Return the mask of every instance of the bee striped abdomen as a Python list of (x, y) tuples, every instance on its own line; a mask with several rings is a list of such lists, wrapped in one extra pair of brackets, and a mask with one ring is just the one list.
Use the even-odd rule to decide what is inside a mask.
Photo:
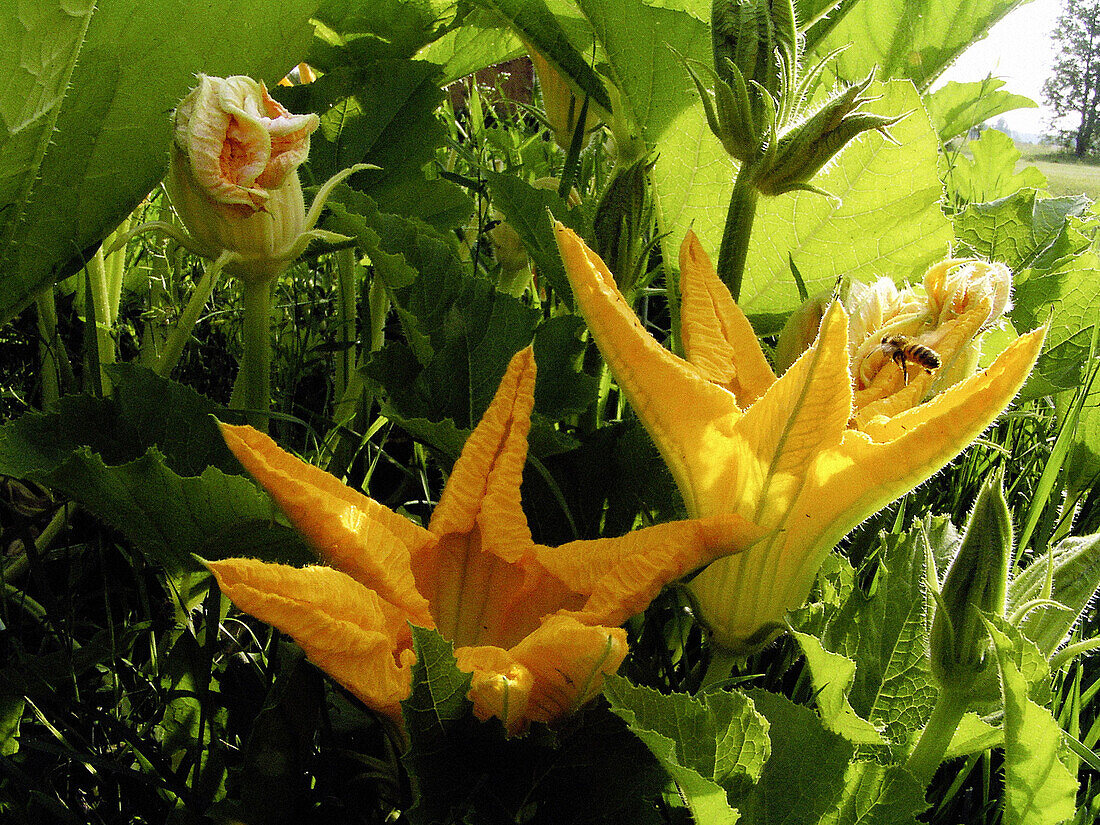
[(942, 361), (938, 353), (929, 347), (913, 341), (902, 335), (885, 335), (881, 340), (880, 347), (884, 354), (891, 358), (903, 372), (907, 381), (906, 363), (911, 362), (923, 368), (926, 372), (931, 373), (941, 366)]

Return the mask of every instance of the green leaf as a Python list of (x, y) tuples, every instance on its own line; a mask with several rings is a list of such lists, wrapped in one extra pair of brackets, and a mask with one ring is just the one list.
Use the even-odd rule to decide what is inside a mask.
[(218, 76), (247, 74), (273, 85), (306, 54), (311, 30), (308, 21), (318, 5), (317, 0), (258, 0), (245, 8), (230, 0), (195, 3), (185, 0), (100, 0), (96, 5), (79, 0), (50, 11), (47, 3), (6, 4), (0, 14), (1, 66), (7, 79), (0, 98), (0, 323), (6, 322), (48, 284), (79, 269), (100, 243), (138, 204), (165, 174), (171, 130), (171, 111), (192, 85), (197, 72)]
[(995, 129), (986, 129), (978, 141), (971, 141), (966, 145), (972, 154), (972, 159), (961, 153), (952, 154), (952, 167), (947, 176), (948, 189), (956, 200), (968, 203), (985, 202), (1011, 195), (1023, 188), (1042, 189), (1046, 187), (1046, 178), (1036, 167), (1027, 167), (1019, 172), (1014, 171), (1021, 155), (1014, 142), (1008, 135)]
[(920, 728), (930, 712), (936, 695), (927, 656), (927, 643), (931, 622), (931, 610), (926, 589), (926, 552), (929, 542), (951, 536), (939, 528), (938, 520), (929, 519), (915, 524), (902, 535), (884, 534), (881, 539), (879, 568), (875, 571), (870, 593), (855, 589), (827, 625), (822, 640), (827, 649), (843, 654), (857, 663), (849, 699), (855, 712), (882, 730), (889, 741), (903, 744)]
[(445, 85), (460, 79), (481, 69), (519, 57), (526, 53), (526, 48), (520, 39), (504, 22), (496, 12), (485, 9), (475, 9), (463, 19), (463, 25), (452, 30), (419, 52), (416, 58), (440, 65), (442, 69), (441, 85)]
[(731, 796), (731, 802), (741, 811), (745, 822), (755, 825), (809, 825), (819, 822), (829, 811), (834, 810), (844, 791), (847, 766), (854, 753), (854, 746), (842, 737), (825, 729), (820, 720), (810, 709), (796, 705), (779, 695), (755, 689), (747, 692), (756, 709), (768, 722), (772, 751), (758, 782), (744, 793)]
[(348, 180), (351, 187), (370, 196), (382, 212), (418, 218), (444, 231), (462, 224), (473, 211), (473, 202), (460, 187), (436, 176), (429, 180), (424, 171), (446, 139), (446, 130), (434, 113), (444, 97), (437, 83), (439, 68), (432, 63), (388, 57), (361, 65), (339, 67), (312, 83), (278, 91), (276, 96), (294, 111), (315, 111), (322, 121), (312, 140), (309, 164), (305, 168), (317, 185), (355, 163), (370, 163), (380, 168), (355, 174)]
[(582, 371), (587, 343), (584, 339), (585, 323), (581, 317), (573, 315), (561, 315), (540, 324), (535, 333), (534, 352), (537, 365), (537, 380), (535, 390), (535, 409), (552, 421), (559, 421), (568, 416), (582, 413), (597, 400), (598, 380)]
[(847, 695), (855, 675), (856, 663), (842, 655), (825, 650), (818, 637), (792, 630), (791, 634), (805, 657), (821, 718), (827, 728), (855, 744), (884, 744), (883, 738), (870, 722), (858, 716), (849, 703)]
[[(884, 275), (900, 280), (918, 280), (928, 266), (942, 258), (951, 241), (951, 230), (939, 204), (942, 188), (938, 171), (938, 140), (911, 84), (898, 81), (871, 89), (884, 97), (869, 107), (878, 114), (911, 113), (890, 130), (900, 147), (873, 133), (857, 137), (813, 183), (840, 198), (840, 202), (807, 191), (759, 200), (739, 304), (750, 313), (788, 312), (800, 303), (797, 286), (790, 274), (791, 257), (803, 275), (809, 294), (831, 290), (838, 277), (868, 280)], [(660, 201), (661, 229), (670, 233), (668, 244), (677, 244), (691, 225), (712, 257), (717, 258), (734, 169), (705, 125), (703, 114), (693, 109), (678, 118), (675, 131), (662, 142), (653, 181)], [(666, 246), (666, 258), (675, 260), (675, 247)]]
[(1003, 731), (988, 724), (975, 713), (967, 712), (962, 718), (944, 755), (944, 761), (985, 751), (1003, 745), (1004, 738)]
[(1100, 316), (1100, 259), (1095, 252), (1089, 251), (1073, 257), (1062, 257), (1048, 269), (1031, 269), (1022, 274), (1027, 279), (1017, 285), (1013, 296), (1014, 304), (1009, 316), (1017, 330), (1031, 330), (1051, 320), (1042, 354), (1021, 394), (1021, 399), (1026, 400), (1077, 386), (1083, 381), (1094, 326)]
[(237, 555), (300, 563), (315, 558), (295, 531), (277, 522), (278, 513), (268, 497), (241, 474), (241, 468), (226, 447), (210, 414), (224, 411), (190, 390), (136, 366), (115, 365), (110, 372), (117, 388), (109, 400), (74, 395), (63, 399), (57, 413), (28, 413), (0, 428), (0, 473), (35, 481), (63, 493), (127, 536), (138, 548), (173, 573), (202, 570), (191, 554), (214, 560)]
[(665, 695), (649, 688), (633, 685), (624, 678), (607, 677), (604, 691), (614, 711), (646, 745), (679, 786), (696, 821), (731, 824), (737, 821), (737, 813), (729, 808), (727, 794), (743, 789), (758, 778), (769, 754), (768, 724), (753, 710), (753, 703), (739, 693), (717, 692), (698, 698), (685, 694)]
[(1073, 627), (1083, 614), (1100, 586), (1100, 532), (1086, 537), (1066, 537), (1050, 550), (1051, 558), (1045, 554), (1039, 556), (1011, 581), (1006, 612), (1009, 616), (1029, 602), (1043, 597), (1050, 564), (1052, 575), (1052, 588), (1049, 598), (1063, 605), (1065, 609), (1047, 605), (1034, 608), (1021, 620), (1020, 629), (1048, 657), (1064, 642)]
[(545, 279), (566, 305), (572, 307), (572, 294), (557, 247), (550, 216), (583, 235), (584, 231), (577, 213), (569, 208), (554, 190), (537, 189), (515, 176), (502, 173), (486, 172), (485, 177), (491, 191), (494, 206), (504, 215), (505, 219), (519, 235), (541, 278)]
[(9, 757), (19, 752), (19, 728), (25, 704), (25, 696), (6, 693), (0, 693), (0, 756)]
[(925, 94), (924, 99), (941, 141), (945, 142), (1000, 114), (1023, 108), (1036, 108), (1037, 104), (1029, 98), (1012, 93), (1002, 88), (1006, 84), (1003, 80), (990, 76), (980, 81), (965, 83), (950, 81), (936, 91)]
[(816, 45), (816, 53), (821, 56), (838, 47), (847, 48), (837, 61), (836, 70), (839, 76), (850, 82), (860, 79), (876, 68), (882, 78), (909, 78), (921, 89), (925, 88), (974, 41), (999, 19), (1019, 4), (1021, 0), (861, 0), (846, 6), (847, 12)]
[(953, 221), (959, 254), (969, 254), (1004, 263), (1014, 270), (1043, 263), (1048, 267), (1052, 261), (1067, 255), (1077, 254), (1089, 245), (1090, 240), (1074, 228), (1068, 218), (1085, 216), (1091, 203), (1085, 198), (1039, 198), (1034, 190), (1026, 189), (990, 203), (969, 204)]
[[(310, 56), (311, 64), (328, 72), (337, 65), (360, 65), (386, 58), (411, 58), (428, 44), (433, 42), (455, 23), (459, 5), (452, 0), (324, 0), (314, 16), (325, 26), (318, 30)], [(332, 32), (341, 37), (333, 39)]]
[(612, 111), (612, 103), (604, 84), (583, 55), (573, 46), (558, 20), (543, 0), (479, 0), (485, 5), (496, 10), (512, 25), (522, 38), (529, 42), (566, 77), (574, 82), (582, 93), (591, 97), (593, 101), (608, 111)]
[(412, 690), (409, 697), (401, 703), (402, 711), (410, 741), (415, 743), (418, 748), (428, 748), (443, 741), (451, 729), (468, 721), (472, 713), (472, 704), (467, 697), (471, 682), (471, 674), (458, 670), (453, 651), (453, 644), (442, 637), (438, 631), (412, 626), (413, 646), (416, 658), (412, 674)]
[(991, 623), (988, 627), (992, 639), (1000, 672), (1004, 706), (1005, 766), (1004, 817), (1005, 825), (1054, 825), (1074, 815), (1077, 781), (1058, 757), (1063, 747), (1060, 727), (1049, 711), (1029, 699), (1027, 685), (1015, 662), (1012, 641)]
[(927, 808), (924, 796), (924, 788), (902, 767), (883, 765), (874, 761), (854, 760), (848, 765), (844, 778), (844, 789), (834, 811), (827, 812), (820, 821), (821, 825), (910, 825), (917, 822), (916, 816)]

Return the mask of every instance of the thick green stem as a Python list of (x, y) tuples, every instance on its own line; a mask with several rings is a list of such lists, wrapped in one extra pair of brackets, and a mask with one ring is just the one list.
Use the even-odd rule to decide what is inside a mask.
[(254, 427), (263, 431), (267, 431), (271, 387), (270, 374), (272, 355), (271, 336), (271, 301), (273, 280), (248, 279), (242, 281), (243, 327), (243, 355), (229, 408), (247, 411), (249, 423)]
[(87, 282), (91, 290), (91, 298), (94, 307), (96, 352), (101, 375), (101, 386), (105, 394), (110, 391), (112, 384), (104, 368), (115, 362), (115, 343), (112, 333), (113, 313), (111, 304), (110, 287), (102, 245), (86, 266), (89, 277)]
[(235, 253), (223, 252), (216, 260), (208, 264), (203, 276), (193, 293), (183, 313), (173, 329), (155, 366), (155, 372), (165, 378), (169, 375), (177, 363), (196, 323), (215, 286), (218, 279), (226, 263)]
[(42, 405), (44, 409), (49, 408), (60, 399), (60, 360), (63, 356), (57, 331), (57, 320), (54, 288), (52, 284), (37, 294), (36, 298), (42, 391)]
[(759, 194), (753, 182), (754, 171), (751, 165), (747, 163), (742, 165), (735, 180), (726, 219), (717, 265), (717, 273), (723, 282), (729, 289), (735, 301), (739, 299), (751, 233)]
[(939, 695), (930, 717), (916, 745), (907, 760), (906, 767), (923, 787), (928, 787), (938, 767), (943, 760), (949, 745), (967, 708), (967, 693), (949, 690), (941, 688)]

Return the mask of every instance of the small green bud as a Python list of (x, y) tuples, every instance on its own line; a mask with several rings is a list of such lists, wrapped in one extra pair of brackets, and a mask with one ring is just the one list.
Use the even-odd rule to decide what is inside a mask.
[(860, 111), (861, 107), (875, 99), (862, 95), (874, 78), (870, 74), (864, 81), (836, 92), (827, 102), (810, 117), (786, 129), (779, 138), (774, 159), (757, 179), (757, 187), (764, 195), (775, 195), (794, 190), (812, 188), (808, 182), (856, 136), (866, 131), (877, 130), (888, 138), (887, 127), (896, 123), (904, 116), (886, 116)]
[(933, 674), (943, 688), (958, 691), (970, 691), (992, 662), (988, 657), (989, 639), (981, 613), (1004, 616), (1008, 574), (1013, 548), (1013, 528), (1010, 514), (1002, 490), (1000, 477), (986, 481), (980, 490), (963, 539), (943, 583), (930, 638), (931, 663)]
[(826, 292), (808, 299), (790, 315), (779, 335), (774, 353), (775, 357), (775, 366), (777, 374), (783, 374), (813, 343), (817, 337), (821, 320), (833, 297), (831, 293)]
[(795, 12), (792, 0), (712, 0), (712, 44), (715, 70), (721, 79), (734, 87), (733, 68), (743, 77), (742, 83), (754, 82), (764, 91), (778, 99), (792, 86), (798, 60), (798, 44)]
[(652, 214), (648, 197), (648, 177), (655, 160), (643, 158), (630, 165), (617, 170), (597, 205), (593, 225), (596, 252), (608, 265), (615, 277), (617, 285), (625, 295), (630, 296), (639, 275), (641, 245), (646, 235)]

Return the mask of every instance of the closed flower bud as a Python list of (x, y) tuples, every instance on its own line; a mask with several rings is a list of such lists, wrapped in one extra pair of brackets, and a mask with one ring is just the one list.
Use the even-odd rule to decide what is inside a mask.
[(962, 316), (978, 307), (985, 310), (985, 319), (982, 324), (983, 329), (997, 322), (1011, 306), (1012, 273), (1004, 264), (976, 259), (948, 259), (930, 268), (924, 276), (924, 284), (930, 309), (937, 323), (941, 324)]
[(756, 180), (756, 186), (764, 195), (776, 195), (799, 189), (817, 191), (808, 182), (855, 137), (866, 131), (876, 130), (889, 138), (886, 128), (900, 120), (902, 116), (884, 116), (861, 111), (862, 107), (874, 99), (863, 95), (873, 80), (872, 74), (862, 82), (838, 91), (819, 109), (806, 119), (787, 128), (779, 137), (774, 157), (768, 166)]
[(1013, 527), (999, 478), (986, 482), (981, 488), (962, 542), (944, 580), (930, 638), (931, 665), (934, 676), (944, 689), (964, 692), (972, 689), (989, 666), (989, 639), (981, 613), (1004, 616), (1008, 572), (1013, 549)]
[(316, 114), (294, 115), (270, 97), (264, 84), (242, 76), (219, 78), (199, 76), (199, 83), (177, 108), (168, 184), (174, 207), (203, 253), (212, 259), (225, 249), (241, 257), (226, 268), (233, 274), (245, 279), (270, 279), (281, 272), (288, 264), (285, 253), (307, 229), (305, 207), (297, 170), (309, 153), (309, 135), (320, 125)]
[(832, 299), (831, 293), (824, 293), (808, 299), (796, 310), (791, 314), (779, 335), (774, 352), (776, 373), (782, 374), (808, 349), (816, 339), (822, 318)]

